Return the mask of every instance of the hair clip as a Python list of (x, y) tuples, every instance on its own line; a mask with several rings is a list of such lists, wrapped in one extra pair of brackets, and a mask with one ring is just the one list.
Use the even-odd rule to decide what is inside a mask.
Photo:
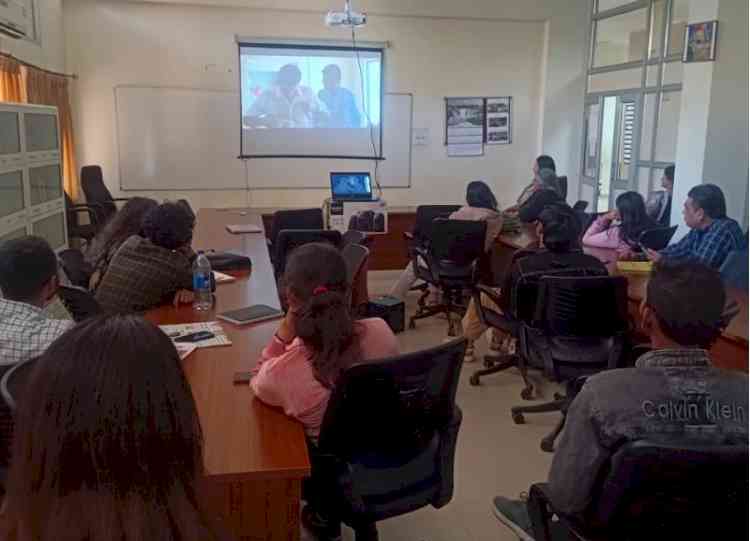
[(313, 291), (313, 296), (316, 296), (329, 292), (329, 290), (326, 286), (322, 285), (321, 286), (317, 286)]

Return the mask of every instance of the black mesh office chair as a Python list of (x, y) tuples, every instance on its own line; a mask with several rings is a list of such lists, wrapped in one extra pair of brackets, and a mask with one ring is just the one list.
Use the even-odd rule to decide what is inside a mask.
[(568, 176), (558, 176), (557, 179), (560, 192), (560, 195), (564, 201), (567, 199), (568, 191)]
[(527, 360), (533, 366), (542, 367), (546, 377), (554, 381), (566, 383), (566, 395), (556, 395), (554, 401), (539, 405), (513, 407), (511, 411), (514, 422), (519, 425), (525, 422), (524, 414), (557, 411), (562, 412), (562, 418), (553, 432), (542, 440), (541, 449), (552, 453), (555, 439), (564, 426), (566, 411), (580, 388), (581, 378), (608, 369), (619, 368), (626, 353), (626, 341), (629, 324), (627, 308), (627, 279), (621, 276), (609, 277), (546, 277), (540, 280), (533, 324), (520, 324), (518, 348), (520, 357)]
[(82, 167), (80, 176), (82, 188), (86, 197), (87, 204), (92, 206), (97, 217), (97, 223), (102, 228), (117, 211), (116, 203), (130, 200), (127, 198), (113, 198), (103, 179), (102, 168), (98, 165), (91, 165)]
[(62, 251), (57, 255), (63, 270), (70, 281), (72, 285), (82, 288), (88, 289), (90, 279), (94, 270), (90, 264), (86, 261), (85, 257), (81, 251), (77, 249), (71, 248)]
[(748, 442), (741, 445), (707, 446), (688, 441), (672, 444), (634, 440), (621, 446), (601, 471), (601, 480), (592, 496), (590, 509), (581, 516), (568, 516), (557, 512), (549, 498), (548, 484), (531, 485), (528, 506), (535, 541), (550, 541), (560, 538), (560, 530), (566, 530), (569, 538), (584, 541), (605, 540), (614, 541), (682, 539), (748, 539)]
[(589, 204), (588, 201), (583, 200), (579, 200), (572, 207), (575, 212), (583, 212), (587, 209)]
[(410, 512), (429, 505), (440, 509), (452, 499), (455, 449), (462, 416), (455, 399), (466, 342), (460, 339), (438, 347), (350, 368), (339, 379), (330, 398), (321, 429), (318, 447), (311, 448), (312, 475), (306, 491), (312, 505), (353, 528), (358, 540), (377, 538), (375, 522)]
[(359, 276), (369, 256), (370, 252), (368, 248), (357, 244), (347, 244), (342, 248), (341, 252), (346, 264), (348, 282), (350, 286), (349, 294), (350, 298), (349, 304), (355, 314), (359, 313), (362, 306), (368, 302), (367, 291), (366, 276), (360, 278)]
[(349, 245), (357, 245), (366, 246), (368, 243), (368, 236), (366, 233), (359, 231), (350, 229), (345, 232), (342, 236), (341, 246), (342, 250)]
[(426, 300), (429, 295), (429, 288), (425, 288), (418, 302), (418, 311), (410, 318), (409, 327), (413, 329), (417, 320), (444, 313), (449, 321), (449, 336), (456, 336), (457, 323), (452, 315), (463, 316), (465, 311), (464, 292), (472, 289), (476, 282), (477, 263), (484, 254), (486, 222), (455, 220), (438, 218), (430, 225), (425, 246), (413, 248), (412, 264), (417, 278), (440, 291), (441, 299), (439, 303), (427, 306)]
[(324, 229), (323, 211), (319, 208), (311, 208), (309, 209), (281, 210), (274, 213), (268, 241), (269, 245), (269, 251), (272, 263), (276, 255), (276, 244), (279, 233), (283, 230), (320, 230)]
[[(69, 241), (78, 238), (88, 245), (100, 230), (97, 211), (101, 211), (96, 204), (74, 204), (71, 198), (65, 192), (65, 205), (67, 224), (68, 237)], [(82, 224), (78, 217), (82, 214), (86, 214), (89, 223)]]
[(77, 322), (102, 314), (103, 310), (92, 294), (87, 290), (82, 288), (76, 287), (61, 286), (58, 290), (58, 295), (62, 303), (70, 313), (73, 319)]
[(317, 242), (327, 242), (338, 248), (341, 243), (341, 233), (336, 230), (310, 229), (286, 229), (280, 231), (277, 236), (275, 244), (275, 256), (273, 259), (273, 263), (275, 274), (278, 278), (283, 275), (288, 257), (294, 249), (305, 244)]

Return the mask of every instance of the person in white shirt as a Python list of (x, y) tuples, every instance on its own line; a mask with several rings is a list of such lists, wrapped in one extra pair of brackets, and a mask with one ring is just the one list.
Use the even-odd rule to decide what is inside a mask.
[(56, 256), (47, 241), (39, 237), (27, 236), (0, 243), (0, 291), (3, 295), (0, 299), (0, 372), (11, 366), (42, 354), (50, 344), (75, 324), (69, 320), (50, 319), (43, 309), (55, 298), (59, 284), (57, 275), (58, 265)]
[(287, 64), (280, 69), (276, 76), (275, 85), (264, 91), (253, 104), (244, 119), (244, 125), (248, 128), (312, 128), (323, 122), (323, 115), (319, 102), (311, 88), (300, 84), (302, 76), (300, 69), (295, 64)]

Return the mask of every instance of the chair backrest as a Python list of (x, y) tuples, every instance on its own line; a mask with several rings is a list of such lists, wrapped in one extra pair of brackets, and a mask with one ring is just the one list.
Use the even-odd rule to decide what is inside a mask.
[(429, 252), (432, 260), (440, 265), (447, 263), (453, 266), (465, 267), (475, 262), (484, 254), (487, 222), (479, 221), (452, 220), (444, 218), (438, 218), (433, 221), (427, 236)]
[(350, 229), (343, 234), (342, 239), (342, 249), (351, 244), (355, 244), (364, 246), (367, 241), (367, 234), (361, 231)]
[(559, 193), (563, 200), (567, 200), (568, 188), (568, 176), (559, 176), (557, 178), (559, 190)]
[(544, 330), (547, 335), (557, 337), (604, 338), (614, 336), (628, 329), (627, 279), (622, 276), (545, 276), (540, 279), (534, 318), (534, 326)]
[(274, 213), (270, 237), (271, 244), (276, 244), (279, 233), (283, 230), (322, 230), (324, 227), (323, 213), (320, 208), (311, 208), (309, 209), (281, 210)]
[(104, 225), (117, 211), (117, 209), (110, 192), (103, 181), (103, 176), (101, 167), (97, 165), (89, 165), (81, 168), (81, 185), (88, 203), (92, 204), (97, 203), (93, 208), (97, 218), (97, 223)]
[(584, 212), (588, 206), (589, 205), (588, 201), (583, 200), (579, 200), (572, 207), (574, 211), (579, 212)]
[(356, 244), (346, 244), (341, 252), (346, 263), (349, 282), (351, 286), (357, 274), (369, 255), (369, 251), (366, 247)]
[[(716, 532), (724, 520), (737, 526), (736, 539), (746, 538), (748, 499), (748, 445), (707, 446), (688, 442), (671, 444), (645, 441), (634, 441), (622, 445), (612, 457), (605, 470), (590, 513), (590, 522), (618, 534), (618, 538), (641, 539), (682, 538), (673, 536), (678, 531), (695, 532), (694, 528)], [(745, 530), (744, 536), (740, 530), (740, 522)]]
[(666, 248), (677, 230), (677, 226), (673, 226), (671, 227), (656, 228), (644, 230), (640, 235), (639, 240), (640, 244), (650, 249), (658, 251)]
[(341, 233), (336, 230), (310, 229), (285, 229), (280, 231), (274, 244), (274, 251), (275, 255), (273, 263), (276, 276), (283, 275), (288, 257), (294, 249), (305, 244), (320, 242), (327, 242), (338, 248), (341, 243)]
[(736, 250), (729, 253), (720, 270), (722, 276), (726, 284), (731, 287), (748, 290), (748, 261), (749, 253), (747, 247), (743, 250)]
[(58, 254), (58, 258), (65, 273), (72, 284), (79, 287), (87, 289), (93, 270), (91, 266), (86, 260), (83, 254), (80, 250), (71, 248), (62, 251)]
[(103, 311), (101, 307), (92, 294), (88, 291), (84, 289), (76, 287), (61, 286), (58, 290), (58, 294), (64, 306), (68, 310), (75, 321), (79, 322), (94, 316), (100, 315)]
[(457, 205), (422, 205), (417, 207), (415, 226), (413, 232), (415, 240), (420, 241), (424, 240), (429, 234), (431, 226), (434, 220), (438, 218), (447, 218), (461, 207)]
[(434, 348), (387, 359), (354, 366), (345, 371), (338, 380), (329, 401), (320, 432), (319, 447), (324, 453), (332, 453), (344, 460), (373, 456), (378, 463), (402, 463), (418, 453), (431, 441), (435, 434), (452, 416), (455, 404), (455, 399), (466, 343), (463, 338)]
[(24, 389), (35, 366), (38, 358), (33, 358), (17, 364), (5, 372), (0, 380), (0, 394), (5, 405), (9, 407), (11, 411), (15, 411)]
[(186, 210), (189, 215), (194, 219), (196, 218), (195, 212), (193, 210), (188, 200), (184, 199), (180, 199), (176, 201), (177, 206), (178, 205), (185, 210)]

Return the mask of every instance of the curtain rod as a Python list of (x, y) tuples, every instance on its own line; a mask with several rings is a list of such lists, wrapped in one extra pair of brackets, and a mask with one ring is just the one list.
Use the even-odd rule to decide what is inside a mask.
[(0, 52), (0, 56), (8, 58), (13, 60), (24, 66), (38, 70), (52, 75), (62, 77), (74, 79), (78, 79), (78, 76), (75, 74), (69, 74), (57, 72), (40, 67), (30, 63), (18, 58), (11, 54), (3, 52)]

